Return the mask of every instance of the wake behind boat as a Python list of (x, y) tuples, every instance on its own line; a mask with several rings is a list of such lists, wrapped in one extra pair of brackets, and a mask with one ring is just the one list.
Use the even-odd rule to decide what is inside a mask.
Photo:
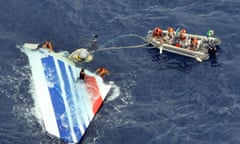
[(205, 61), (203, 60), (208, 60), (210, 55), (215, 55), (216, 53), (216, 46), (221, 44), (221, 40), (215, 37), (214, 36), (214, 31), (210, 29), (207, 33), (207, 36), (192, 34), (187, 33), (185, 29), (181, 29), (179, 28), (175, 32), (173, 28), (169, 27), (168, 30), (162, 30), (158, 27), (157, 27), (153, 30), (149, 30), (147, 35), (146, 38), (146, 42), (150, 44), (154, 47), (159, 49), (161, 54), (164, 51), (166, 51), (177, 54), (193, 58), (200, 62)]
[(90, 71), (86, 70), (83, 77), (81, 72), (79, 78), (79, 72), (84, 70), (82, 68), (75, 66), (75, 62), (71, 61), (68, 56), (69, 56), (68, 52), (55, 52), (50, 49), (39, 47), (38, 48), (39, 44), (30, 43), (26, 43), (20, 47), (22, 52), (24, 52), (28, 57), (31, 68), (34, 90), (32, 94), (35, 98), (35, 103), (39, 108), (41, 112), (41, 120), (45, 130), (51, 135), (61, 139), (68, 143), (78, 143), (86, 131), (91, 121), (98, 111), (102, 104), (111, 87), (111, 85), (105, 83), (101, 77)]

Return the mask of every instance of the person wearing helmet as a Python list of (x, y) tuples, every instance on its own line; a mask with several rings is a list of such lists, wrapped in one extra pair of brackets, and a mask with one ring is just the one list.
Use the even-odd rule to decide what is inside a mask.
[(214, 37), (214, 30), (208, 30), (206, 35), (208, 36), (206, 37)]
[(36, 49), (37, 50), (40, 48), (46, 48), (50, 50), (50, 52), (53, 51), (53, 48), (51, 40), (47, 41), (45, 41), (45, 42), (39, 45), (38, 46)]
[(170, 44), (174, 44), (175, 34), (175, 32), (173, 28), (172, 27), (168, 27), (168, 32), (165, 39), (166, 39), (166, 41)]
[(183, 48), (187, 48), (186, 47), (190, 45), (188, 45), (189, 43), (186, 36), (186, 29), (181, 29), (180, 31), (180, 35), (179, 36), (180, 42), (179, 42), (181, 47)]
[(198, 39), (194, 37), (195, 38), (191, 38), (191, 40), (190, 49), (195, 50), (197, 49), (198, 45)]
[(174, 29), (172, 27), (168, 27), (168, 31), (169, 33), (174, 32)]
[(109, 75), (110, 73), (106, 68), (102, 67), (98, 68), (95, 72), (96, 74), (103, 78), (105, 75)]
[(53, 51), (52, 42), (50, 41), (46, 41), (42, 46), (43, 48), (47, 48), (51, 51)]
[(180, 38), (181, 40), (186, 39), (186, 35), (185, 35), (186, 33), (186, 29), (181, 29), (180, 32)]
[(162, 29), (159, 27), (155, 27), (157, 28), (154, 28), (152, 35), (154, 37), (161, 37), (162, 35)]
[(153, 38), (154, 38), (161, 43), (166, 43), (166, 40), (165, 40), (163, 32), (161, 28), (160, 27), (156, 27), (156, 29), (155, 27), (152, 33)]

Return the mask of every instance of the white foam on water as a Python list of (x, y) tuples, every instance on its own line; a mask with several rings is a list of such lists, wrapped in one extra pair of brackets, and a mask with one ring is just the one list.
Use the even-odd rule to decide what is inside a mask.
[(112, 101), (118, 98), (120, 95), (121, 94), (120, 87), (116, 85), (113, 81), (110, 81), (109, 84), (111, 85), (110, 96), (108, 96), (106, 100), (108, 101)]
[(33, 95), (32, 96), (34, 103), (34, 107), (32, 109), (32, 114), (34, 115), (41, 126), (44, 127), (43, 121), (42, 118), (43, 120), (42, 116), (39, 103), (38, 104), (36, 91), (35, 89), (32, 78), (31, 79), (30, 88), (29, 92)]

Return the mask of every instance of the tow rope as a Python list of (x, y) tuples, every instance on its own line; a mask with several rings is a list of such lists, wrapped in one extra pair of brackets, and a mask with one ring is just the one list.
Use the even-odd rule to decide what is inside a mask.
[(140, 39), (144, 41), (145, 41), (145, 38), (139, 35), (135, 34), (122, 34), (124, 35), (120, 35), (114, 38), (109, 40), (109, 41), (104, 44), (100, 46), (101, 47), (95, 50), (90, 52), (91, 53), (92, 53), (100, 51), (113, 50), (122, 49), (137, 48), (153, 48), (152, 46), (150, 47), (149, 44), (146, 43), (137, 45), (126, 46), (112, 47), (108, 47), (106, 46), (121, 38), (131, 37), (135, 37)]

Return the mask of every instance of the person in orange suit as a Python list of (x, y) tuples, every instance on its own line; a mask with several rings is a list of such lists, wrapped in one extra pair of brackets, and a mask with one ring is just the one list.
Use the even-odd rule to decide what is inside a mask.
[(153, 37), (162, 37), (163, 33), (161, 28), (159, 27), (155, 27), (152, 34)]
[(39, 45), (38, 46), (36, 49), (33, 50), (37, 50), (41, 48), (46, 48), (50, 50), (50, 51), (54, 51), (53, 50), (52, 42), (49, 40), (50, 41), (45, 41), (45, 42)]
[(45, 41), (42, 46), (42, 48), (47, 48), (51, 51), (53, 51), (53, 49), (52, 42), (50, 41)]
[(96, 74), (103, 78), (105, 75), (109, 75), (110, 73), (108, 70), (103, 67), (98, 68), (95, 72)]

